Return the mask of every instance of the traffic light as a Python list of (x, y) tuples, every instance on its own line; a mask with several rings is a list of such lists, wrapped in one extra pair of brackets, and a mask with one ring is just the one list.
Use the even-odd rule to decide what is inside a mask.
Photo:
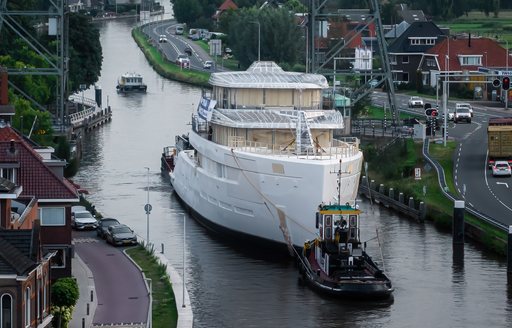
[(425, 111), (425, 115), (428, 117), (432, 116), (432, 112), (435, 110), (432, 108), (427, 108)]
[(503, 77), (502, 82), (502, 89), (505, 90), (509, 90), (510, 86), (510, 78), (508, 76), (504, 76), (506, 77)]
[(434, 108), (432, 112), (431, 113), (432, 118), (433, 117), (437, 117), (438, 115), (438, 111), (435, 109)]

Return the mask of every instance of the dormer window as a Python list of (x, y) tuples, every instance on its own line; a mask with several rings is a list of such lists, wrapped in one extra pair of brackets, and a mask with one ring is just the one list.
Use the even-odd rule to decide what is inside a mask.
[(468, 65), (475, 66), (482, 65), (482, 56), (480, 55), (459, 55), (459, 61), (460, 65)]
[(434, 37), (410, 37), (410, 45), (435, 45), (436, 38)]
[(15, 184), (17, 184), (17, 179), (19, 164), (15, 163), (0, 163), (0, 177), (1, 177)]

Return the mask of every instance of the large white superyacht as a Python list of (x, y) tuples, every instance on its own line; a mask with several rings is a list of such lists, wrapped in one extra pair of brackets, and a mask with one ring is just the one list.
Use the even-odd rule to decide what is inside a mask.
[(192, 128), (188, 135), (177, 136), (175, 146), (165, 147), (162, 156), (162, 168), (168, 173), (175, 192), (191, 211), (195, 218), (210, 229), (247, 241), (261, 241), (273, 246), (277, 244), (302, 247), (305, 240), (314, 240), (317, 229), (311, 219), (318, 205), (338, 202), (353, 204), (356, 197), (363, 158), (358, 139), (351, 137), (336, 137), (344, 129), (344, 121), (341, 113), (333, 109), (324, 109), (322, 105), (322, 91), (330, 86), (323, 75), (285, 71), (273, 62), (258, 61), (254, 63), (245, 71), (213, 73), (210, 78), (211, 92), (203, 94), (198, 110), (192, 117)]

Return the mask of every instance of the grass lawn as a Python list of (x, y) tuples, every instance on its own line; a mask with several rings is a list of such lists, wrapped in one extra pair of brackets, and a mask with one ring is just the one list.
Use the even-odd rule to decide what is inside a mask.
[(153, 328), (176, 327), (178, 315), (174, 296), (171, 284), (167, 276), (165, 268), (157, 262), (156, 258), (151, 255), (145, 248), (139, 245), (139, 246), (132, 248), (126, 250), (128, 254), (142, 269), (147, 278), (152, 279), (152, 287), (153, 303), (152, 312)]

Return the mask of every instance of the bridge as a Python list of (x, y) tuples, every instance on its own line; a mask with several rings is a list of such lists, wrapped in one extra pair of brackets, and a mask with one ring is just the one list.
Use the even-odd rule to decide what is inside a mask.
[(98, 106), (96, 102), (92, 99), (88, 98), (76, 94), (69, 96), (68, 101), (79, 106), (76, 107), (82, 107), (83, 109), (76, 112), (68, 115), (69, 122), (73, 130), (82, 128), (88, 131), (107, 122), (111, 120), (112, 114), (111, 108), (109, 106), (104, 109)]

